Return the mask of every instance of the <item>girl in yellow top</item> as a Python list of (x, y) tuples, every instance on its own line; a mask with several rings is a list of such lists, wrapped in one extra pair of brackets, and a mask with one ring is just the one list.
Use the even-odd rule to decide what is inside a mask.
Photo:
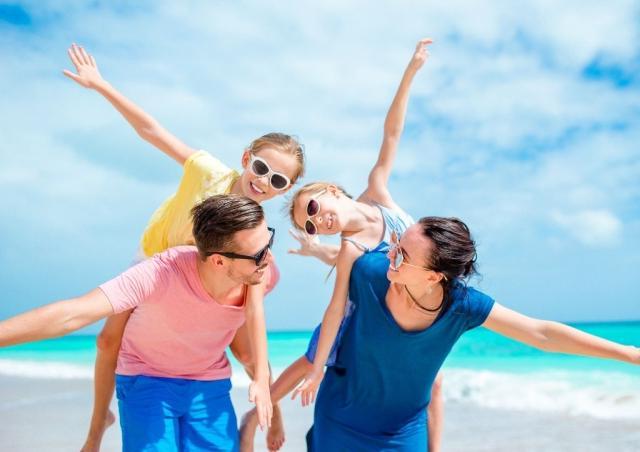
[[(211, 195), (233, 193), (245, 195), (259, 203), (287, 192), (304, 171), (304, 158), (302, 146), (291, 136), (279, 133), (271, 133), (254, 140), (241, 156), (242, 173), (232, 169), (205, 151), (196, 151), (166, 130), (153, 118), (119, 92), (100, 76), (95, 59), (82, 48), (74, 44), (67, 52), (78, 73), (65, 70), (64, 74), (82, 86), (96, 91), (109, 101), (122, 115), (142, 138), (171, 157), (184, 167), (184, 174), (176, 193), (164, 202), (154, 213), (141, 239), (141, 258), (149, 257), (170, 247), (194, 243), (190, 213), (193, 206)], [(253, 381), (250, 392), (261, 412), (261, 425), (266, 425), (270, 414), (269, 373), (266, 352), (266, 329), (264, 323), (262, 300), (265, 288), (250, 290), (248, 299), (247, 322), (237, 333), (230, 347), (234, 355), (244, 366)], [(124, 329), (130, 312), (109, 317), (98, 337), (94, 390), (94, 407), (89, 433), (82, 451), (98, 451), (104, 431), (115, 419), (109, 408), (114, 389), (116, 361)], [(280, 413), (276, 405), (273, 410), (273, 422), (267, 435), (269, 449), (279, 449), (284, 441), (284, 433)], [(320, 248), (318, 257), (327, 259)], [(326, 253), (336, 253), (329, 246)], [(251, 353), (252, 347), (257, 351), (254, 358)]]

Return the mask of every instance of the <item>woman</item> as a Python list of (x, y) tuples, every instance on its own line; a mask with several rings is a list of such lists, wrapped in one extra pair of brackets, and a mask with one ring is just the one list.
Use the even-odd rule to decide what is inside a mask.
[(636, 347), (622, 345), (590, 335), (558, 323), (530, 318), (501, 306), (488, 296), (464, 284), (464, 280), (475, 272), (476, 250), (468, 228), (462, 221), (452, 218), (426, 217), (406, 230), (401, 238), (395, 237), (390, 248), (382, 246), (364, 254), (353, 265), (349, 295), (355, 306), (349, 327), (344, 333), (335, 366), (328, 368), (318, 393), (314, 417), (314, 425), (307, 438), (310, 450), (354, 451), (375, 450), (413, 451), (426, 450), (428, 434), (425, 421), (425, 408), (429, 403), (430, 387), (445, 359), (460, 336), (467, 331), (481, 325), (497, 333), (546, 351), (615, 359), (640, 365), (640, 350)]

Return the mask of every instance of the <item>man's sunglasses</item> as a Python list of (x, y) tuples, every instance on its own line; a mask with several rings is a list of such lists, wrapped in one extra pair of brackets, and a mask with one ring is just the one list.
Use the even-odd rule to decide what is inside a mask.
[(290, 179), (285, 175), (281, 173), (273, 171), (265, 160), (255, 155), (251, 154), (249, 167), (253, 174), (260, 177), (269, 176), (269, 184), (276, 190), (280, 191), (284, 190), (291, 185)]
[(253, 260), (256, 266), (260, 266), (264, 261), (268, 254), (269, 250), (273, 244), (275, 233), (275, 228), (268, 227), (270, 234), (270, 238), (268, 244), (254, 255), (252, 256), (234, 253), (232, 252), (215, 252), (210, 254), (218, 254), (229, 258), (240, 259)]
[(320, 211), (321, 206), (317, 198), (318, 198), (327, 191), (325, 189), (320, 192), (314, 196), (310, 198), (307, 204), (306, 209), (307, 219), (304, 228), (307, 234), (314, 235), (318, 233), (318, 229), (311, 219), (313, 217), (317, 215)]

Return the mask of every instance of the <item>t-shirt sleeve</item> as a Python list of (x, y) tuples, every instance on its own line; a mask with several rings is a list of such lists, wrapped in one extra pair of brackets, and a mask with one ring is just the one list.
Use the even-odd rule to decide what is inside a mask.
[(484, 323), (491, 311), (495, 302), (493, 298), (473, 288), (467, 288), (467, 297), (465, 301), (465, 309), (467, 316), (467, 329), (469, 330), (478, 327)]
[(130, 268), (123, 273), (109, 281), (99, 286), (99, 287), (105, 294), (116, 314), (135, 308), (156, 293), (163, 290), (169, 274), (171, 270), (166, 262), (163, 262), (162, 255), (157, 255), (138, 264)]
[(272, 261), (269, 266), (267, 270), (268, 274), (264, 276), (268, 277), (267, 284), (265, 290), (265, 296), (271, 292), (277, 284), (280, 278), (280, 273), (278, 268), (274, 261)]
[(216, 187), (224, 180), (232, 176), (236, 172), (206, 151), (201, 150), (193, 154), (185, 161), (183, 176), (176, 194), (176, 198), (181, 198), (186, 197), (190, 199), (197, 198), (211, 189), (218, 188), (214, 191), (220, 191), (221, 187)]

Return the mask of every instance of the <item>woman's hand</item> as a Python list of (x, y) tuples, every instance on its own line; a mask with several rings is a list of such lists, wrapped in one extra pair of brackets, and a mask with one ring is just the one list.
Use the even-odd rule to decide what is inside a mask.
[(68, 50), (68, 54), (77, 72), (77, 74), (65, 69), (62, 73), (76, 82), (86, 88), (93, 89), (99, 86), (104, 80), (100, 74), (94, 57), (87, 53), (84, 48), (78, 46), (74, 43)]
[(424, 38), (419, 41), (417, 45), (414, 53), (409, 64), (409, 66), (416, 70), (420, 69), (428, 58), (430, 54), (427, 50), (427, 46), (433, 42), (431, 38)]
[(307, 374), (304, 380), (300, 385), (293, 393), (292, 400), (299, 394), (301, 395), (301, 401), (303, 407), (307, 406), (314, 402), (317, 390), (323, 378), (324, 374), (322, 371), (316, 371), (314, 370)]
[(294, 229), (289, 229), (290, 234), (299, 244), (299, 249), (292, 248), (287, 251), (291, 254), (295, 254), (303, 256), (316, 256), (316, 251), (320, 243), (318, 235), (309, 235), (302, 231)]
[(262, 431), (265, 427), (270, 427), (273, 410), (270, 394), (270, 389), (268, 380), (262, 381), (257, 381), (253, 380), (249, 387), (249, 401), (255, 404), (258, 417), (258, 421)]

